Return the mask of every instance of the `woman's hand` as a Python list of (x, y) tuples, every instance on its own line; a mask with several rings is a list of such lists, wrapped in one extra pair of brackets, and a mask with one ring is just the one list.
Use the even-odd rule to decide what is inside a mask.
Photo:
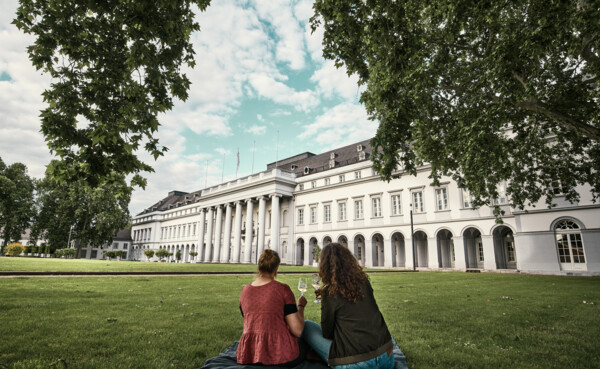
[(307, 303), (307, 301), (305, 297), (304, 296), (300, 296), (298, 299), (297, 304), (297, 306), (301, 306), (305, 307)]

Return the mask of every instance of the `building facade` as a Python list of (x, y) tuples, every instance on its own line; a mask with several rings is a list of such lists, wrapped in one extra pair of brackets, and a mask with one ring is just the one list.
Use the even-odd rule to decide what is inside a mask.
[(347, 246), (363, 266), (428, 270), (517, 271), (548, 274), (600, 274), (600, 205), (594, 203), (589, 188), (580, 188), (581, 200), (575, 205), (558, 196), (556, 208), (547, 209), (543, 201), (526, 211), (518, 211), (510, 206), (503, 184), (499, 184), (499, 198), (495, 201), (505, 213), (502, 224), (497, 224), (491, 207), (472, 208), (468, 192), (460, 188), (449, 178), (442, 180), (439, 186), (431, 186), (429, 166), (420, 167), (417, 176), (405, 174), (389, 182), (382, 181), (372, 168), (370, 144), (367, 140), (318, 155), (306, 152), (268, 165), (266, 171), (191, 193), (175, 191), (134, 217), (132, 230), (133, 248), (130, 253), (131, 259), (146, 260), (143, 250), (164, 248), (175, 254), (179, 249), (182, 261), (220, 263), (256, 263), (257, 256), (266, 248), (278, 250), (283, 263), (294, 265), (309, 265), (313, 263), (313, 249), (335, 241)]

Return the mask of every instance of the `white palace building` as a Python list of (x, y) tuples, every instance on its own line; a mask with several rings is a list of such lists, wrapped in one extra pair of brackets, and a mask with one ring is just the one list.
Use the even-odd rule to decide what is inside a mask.
[(572, 204), (558, 196), (556, 208), (548, 209), (543, 202), (525, 212), (512, 208), (507, 197), (501, 195), (496, 201), (505, 212), (502, 224), (497, 224), (491, 207), (472, 208), (468, 192), (449, 179), (434, 187), (428, 177), (430, 171), (427, 166), (421, 167), (416, 177), (408, 174), (388, 182), (382, 181), (374, 171), (370, 160), (371, 147), (368, 140), (317, 155), (307, 152), (268, 165), (265, 171), (195, 192), (172, 191), (164, 198), (134, 217), (132, 228), (133, 247), (128, 259), (146, 260), (143, 250), (164, 248), (176, 255), (178, 250), (184, 262), (229, 263), (256, 263), (257, 256), (266, 248), (278, 250), (283, 263), (293, 265), (311, 265), (313, 261), (312, 247), (338, 242), (347, 246), (364, 266), (403, 269), (473, 271), (506, 271), (549, 274), (600, 275), (600, 205), (593, 203), (589, 188), (580, 188), (581, 202)]

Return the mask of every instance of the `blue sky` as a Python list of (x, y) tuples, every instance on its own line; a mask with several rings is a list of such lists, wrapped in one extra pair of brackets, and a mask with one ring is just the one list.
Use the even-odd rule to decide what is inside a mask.
[[(378, 124), (368, 120), (364, 107), (359, 103), (360, 91), (355, 77), (348, 77), (344, 69), (336, 69), (331, 61), (325, 61), (321, 55), (322, 30), (312, 33), (308, 21), (312, 14), (312, 1), (248, 1), (218, 0), (197, 16), (202, 31), (192, 36), (196, 57), (196, 68), (185, 70), (192, 84), (187, 102), (177, 102), (172, 111), (159, 117), (162, 125), (157, 134), (162, 144), (169, 148), (168, 153), (155, 162), (147, 153), (139, 152), (155, 169), (155, 173), (147, 174), (148, 184), (146, 190), (136, 190), (129, 207), (134, 215), (166, 195), (170, 190), (193, 191), (236, 178), (237, 151), (241, 154), (238, 178), (264, 170), (268, 163), (306, 151), (317, 153), (372, 137)], [(39, 131), (39, 111), (44, 108), (41, 94), (51, 80), (32, 67), (26, 55), (26, 48), (33, 38), (22, 34), (10, 23), (17, 6), (17, 0), (0, 0), (3, 11), (0, 17), (0, 155), (5, 163), (22, 162), (27, 165), (32, 176), (42, 177), (47, 163), (52, 158)]]

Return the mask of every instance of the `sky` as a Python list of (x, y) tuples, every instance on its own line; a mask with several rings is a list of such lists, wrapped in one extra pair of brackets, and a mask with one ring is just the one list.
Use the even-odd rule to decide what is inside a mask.
[[(332, 62), (322, 58), (322, 30), (311, 31), (309, 19), (313, 14), (312, 0), (270, 0), (252, 1), (216, 0), (203, 12), (195, 11), (202, 31), (192, 34), (196, 64), (194, 69), (184, 68), (185, 72), (192, 83), (187, 102), (177, 101), (171, 111), (158, 117), (161, 124), (157, 136), (168, 152), (156, 161), (145, 152), (139, 152), (140, 156), (155, 169), (155, 173), (145, 173), (148, 183), (146, 189), (135, 189), (130, 205), (130, 213), (135, 215), (164, 197), (172, 190), (192, 192), (265, 170), (268, 163), (308, 151), (316, 154), (373, 137), (378, 124), (368, 119), (364, 107), (359, 101), (361, 91), (356, 76), (348, 76), (344, 68), (337, 69)], [(0, 156), (5, 163), (24, 162), (31, 177), (42, 178), (47, 164), (53, 158), (40, 131), (39, 111), (45, 108), (41, 95), (52, 79), (33, 68), (25, 51), (34, 38), (22, 33), (11, 23), (18, 5), (17, 0), (0, 0), (0, 75)], [(237, 153), (241, 161), (237, 168)]]

